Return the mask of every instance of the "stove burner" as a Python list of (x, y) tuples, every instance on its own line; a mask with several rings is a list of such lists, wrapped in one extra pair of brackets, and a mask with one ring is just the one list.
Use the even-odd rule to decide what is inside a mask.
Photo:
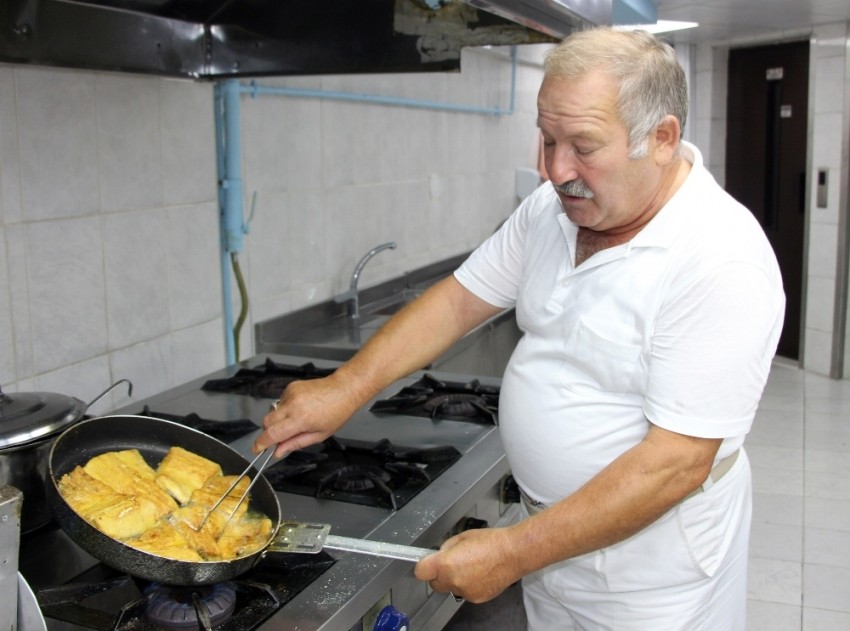
[(202, 385), (202, 390), (245, 395), (261, 398), (278, 399), (286, 386), (293, 381), (319, 378), (329, 375), (334, 372), (334, 368), (319, 368), (310, 362), (298, 366), (276, 363), (268, 357), (265, 362), (253, 368), (241, 368), (230, 378), (208, 380)]
[(336, 489), (349, 492), (366, 491), (377, 487), (389, 491), (387, 485), (392, 479), (390, 473), (376, 466), (362, 465), (350, 465), (339, 468), (322, 481), (322, 485), (330, 484)]
[(424, 374), (419, 380), (386, 399), (375, 401), (369, 410), (374, 412), (393, 413), (429, 418), (436, 420), (452, 420), (497, 425), (500, 387), (482, 384), (476, 379), (466, 382), (442, 381), (428, 374)]
[(430, 413), (432, 417), (439, 416), (453, 416), (474, 417), (484, 409), (486, 413), (487, 404), (481, 396), (474, 394), (467, 394), (452, 393), (448, 394), (442, 394), (429, 398), (422, 406), (424, 410)]
[(385, 439), (375, 442), (339, 438), (332, 436), (321, 443), (294, 452), (287, 458), (266, 469), (264, 475), (276, 491), (285, 492), (369, 506), (398, 510), (461, 457), (460, 453), (452, 446), (438, 446), (421, 448), (398, 446)]
[(218, 420), (205, 419), (194, 413), (186, 415), (178, 415), (151, 410), (149, 406), (145, 405), (142, 410), (141, 414), (175, 422), (197, 430), (224, 441), (232, 441), (260, 429), (255, 423), (248, 419)]
[(223, 624), (230, 618), (235, 608), (236, 600), (236, 587), (231, 583), (221, 583), (210, 586), (188, 587), (177, 587), (154, 583), (145, 591), (149, 601), (145, 614), (148, 621), (169, 629), (210, 628)]

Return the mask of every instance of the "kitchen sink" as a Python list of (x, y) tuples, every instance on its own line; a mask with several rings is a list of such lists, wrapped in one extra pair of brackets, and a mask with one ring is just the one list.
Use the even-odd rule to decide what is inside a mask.
[(255, 324), (256, 349), (258, 353), (264, 352), (310, 356), (341, 361), (347, 360), (393, 315), (421, 294), (429, 287), (453, 272), (469, 254), (465, 253), (424, 267), (372, 287), (362, 289), (359, 293), (359, 318), (355, 320), (349, 316), (349, 306), (346, 302), (338, 303), (332, 299)]
[[(350, 359), (395, 313), (418, 297), (429, 287), (454, 271), (467, 255), (463, 255), (406, 274), (400, 277), (360, 291), (359, 318), (353, 319), (349, 316), (347, 304), (330, 300), (256, 324), (255, 337), (258, 353), (266, 352), (343, 361)], [(450, 348), (429, 367), (456, 372), (500, 377), (510, 354), (520, 336), (512, 308), (498, 315), (479, 326)]]

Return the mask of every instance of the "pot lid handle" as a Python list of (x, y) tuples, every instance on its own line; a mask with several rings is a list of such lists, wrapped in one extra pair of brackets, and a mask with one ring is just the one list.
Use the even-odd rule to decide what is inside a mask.
[[(128, 383), (128, 396), (132, 396), (133, 388), (133, 384), (127, 379), (120, 379), (107, 388), (107, 389), (95, 397), (92, 401), (87, 404), (85, 409), (87, 410), (98, 401), (122, 383)], [(2, 395), (1, 391), (0, 395)]]

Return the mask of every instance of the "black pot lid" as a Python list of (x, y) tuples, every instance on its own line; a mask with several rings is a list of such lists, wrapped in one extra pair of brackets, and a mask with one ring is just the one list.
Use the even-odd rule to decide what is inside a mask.
[(86, 407), (83, 402), (73, 397), (54, 393), (38, 392), (28, 392), (7, 394), (0, 392), (0, 449), (10, 447), (18, 446), (58, 432), (66, 426), (82, 417)]

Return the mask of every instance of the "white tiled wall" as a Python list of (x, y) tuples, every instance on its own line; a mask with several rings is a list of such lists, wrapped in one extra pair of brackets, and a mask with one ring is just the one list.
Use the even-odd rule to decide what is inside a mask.
[[(49, 390), (90, 400), (114, 380), (130, 377), (140, 398), (221, 367), (225, 361), (219, 246), (212, 85), (146, 76), (0, 64), (0, 386), (7, 390)], [(249, 287), (251, 310), (241, 337), (242, 357), (251, 353), (253, 323), (332, 296), (346, 287), (353, 265), (371, 246), (394, 239), (399, 248), (379, 255), (364, 272), (362, 287), (474, 247), (514, 208), (514, 168), (537, 165), (536, 99), (543, 46), (521, 48), (515, 114), (501, 117), (286, 97), (242, 97), (243, 167), (247, 213), (256, 192), (255, 213), (240, 260)], [(261, 80), (267, 84), (375, 94), (506, 108), (510, 100), (511, 66), (508, 49), (464, 51), (462, 72), (445, 74), (311, 77)], [(123, 403), (123, 391), (102, 407)]]

